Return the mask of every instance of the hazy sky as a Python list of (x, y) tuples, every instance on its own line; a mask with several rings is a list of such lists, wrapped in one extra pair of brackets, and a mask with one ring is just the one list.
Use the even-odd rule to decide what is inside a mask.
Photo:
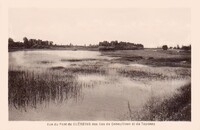
[(15, 9), (9, 9), (9, 37), (11, 37), (16, 41), (22, 41), (23, 37), (39, 39), (46, 40), (50, 40), (57, 44), (69, 44), (69, 43), (81, 45), (88, 44), (97, 44), (101, 41), (107, 40), (108, 41), (114, 40), (123, 41), (127, 41), (137, 43), (142, 43), (146, 47), (156, 47), (165, 44), (171, 45), (184, 44), (186, 45), (191, 44), (191, 36), (190, 32), (191, 18), (190, 10), (181, 8), (173, 9), (163, 9), (159, 8), (155, 9), (150, 8), (146, 9), (138, 8), (105, 8), (94, 9), (90, 8), (86, 9), (75, 9), (77, 8), (70, 9), (46, 8), (42, 9), (34, 8), (17, 8)]

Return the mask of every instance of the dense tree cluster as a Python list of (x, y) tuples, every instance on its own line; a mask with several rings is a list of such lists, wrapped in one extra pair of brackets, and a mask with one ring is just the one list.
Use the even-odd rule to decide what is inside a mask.
[(131, 50), (138, 49), (142, 49), (145, 47), (141, 44), (137, 44), (128, 42), (124, 42), (120, 41), (122, 42), (114, 41), (109, 42), (107, 41), (102, 41), (104, 42), (99, 42), (99, 50)]
[[(174, 47), (169, 47), (169, 49), (179, 49), (187, 51), (191, 50), (191, 45), (185, 46), (184, 45), (181, 47), (178, 45)], [(167, 45), (163, 45), (162, 48), (164, 50), (168, 50), (168, 46)]]
[(53, 46), (53, 42), (51, 41), (46, 41), (48, 40), (44, 41), (39, 39), (29, 39), (26, 37), (24, 37), (23, 40), (23, 42), (16, 42), (11, 38), (8, 39), (8, 47), (11, 48), (47, 48), (51, 46)]
[(181, 50), (182, 49), (185, 50), (191, 50), (191, 45), (187, 46), (182, 46)]
[(8, 41), (8, 47), (11, 48), (23, 48), (24, 47), (24, 43), (22, 42), (16, 42), (11, 38), (9, 38)]
[(168, 46), (167, 45), (163, 45), (162, 48), (163, 50), (167, 50), (168, 48)]

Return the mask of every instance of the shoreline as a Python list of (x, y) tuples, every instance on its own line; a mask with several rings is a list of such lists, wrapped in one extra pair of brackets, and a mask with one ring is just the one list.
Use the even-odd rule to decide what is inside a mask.
[(157, 67), (178, 67), (191, 68), (191, 52), (187, 51), (175, 50), (170, 50), (164, 51), (161, 49), (149, 48), (145, 48), (142, 50), (124, 50), (104, 51), (99, 51), (98, 48), (83, 48), (79, 47), (75, 48), (76, 47), (65, 48), (58, 47), (54, 48), (43, 48), (39, 49), (33, 48), (35, 49), (13, 48), (11, 49), (7, 52), (24, 51), (51, 51), (55, 50), (62, 51), (95, 51), (100, 52), (102, 56), (117, 57), (117, 58), (110, 61), (110, 62), (115, 63), (130, 64), (134, 63), (135, 64), (139, 64), (152, 66)]
[(94, 51), (99, 51), (99, 50), (96, 46), (95, 48), (93, 47), (94, 48), (90, 47), (50, 47), (48, 48), (8, 48), (8, 52), (21, 51), (28, 51), (41, 50), (41, 51), (44, 50), (73, 50), (74, 51), (79, 50)]

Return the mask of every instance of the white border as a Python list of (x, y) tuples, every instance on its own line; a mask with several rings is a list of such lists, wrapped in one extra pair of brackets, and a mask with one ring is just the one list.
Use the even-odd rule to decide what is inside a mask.
[[(0, 117), (1, 121), (0, 130), (40, 130), (51, 129), (55, 130), (60, 129), (64, 130), (69, 129), (115, 129), (139, 129), (143, 130), (150, 129), (158, 129), (167, 130), (171, 129), (182, 130), (200, 130), (200, 116), (199, 93), (200, 88), (199, 83), (200, 73), (199, 69), (200, 63), (199, 56), (198, 51), (199, 53), (200, 39), (199, 41), (200, 33), (200, 21), (199, 14), (200, 10), (199, 8), (200, 2), (193, 0), (13, 0), (5, 1), (7, 0), (2, 0), (0, 6), (0, 50), (1, 48), (0, 55), (0, 88), (0, 101), (1, 105), (0, 110)], [(192, 24), (191, 28), (192, 44), (192, 122), (154, 122), (157, 124), (154, 126), (101, 126), (96, 127), (94, 126), (84, 126), (80, 127), (74, 126), (47, 126), (47, 124), (53, 121), (33, 121), (35, 122), (27, 121), (8, 121), (8, 99), (7, 101), (8, 93), (7, 89), (8, 79), (8, 51), (7, 47), (8, 33), (8, 8), (191, 8), (192, 12)], [(65, 123), (68, 121), (60, 121)], [(61, 123), (56, 121), (55, 123)]]

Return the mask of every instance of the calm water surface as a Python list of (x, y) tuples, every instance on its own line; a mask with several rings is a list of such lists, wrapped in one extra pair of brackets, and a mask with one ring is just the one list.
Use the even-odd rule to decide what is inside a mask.
[[(128, 65), (117, 63), (108, 62), (113, 59), (112, 57), (102, 56), (100, 52), (94, 51), (39, 51), (25, 51), (9, 52), (9, 68), (15, 70), (25, 70), (44, 71), (52, 67), (70, 67), (76, 65), (78, 66), (83, 65), (94, 65), (101, 64), (102, 68), (106, 69), (107, 74), (100, 74), (96, 73), (92, 74), (88, 74), (82, 73), (76, 74), (78, 83), (80, 84), (80, 88), (76, 97), (72, 96), (68, 98), (61, 103), (51, 102), (41, 104), (36, 108), (28, 107), (26, 111), (17, 109), (13, 107), (9, 107), (9, 119), (12, 120), (114, 120), (130, 120), (130, 111), (128, 108), (128, 104), (130, 104), (132, 111), (137, 111), (141, 109), (151, 98), (155, 97), (162, 98), (173, 95), (176, 91), (176, 89), (188, 82), (188, 80), (161, 80), (163, 81), (155, 80), (133, 80), (129, 77), (123, 76), (118, 73), (116, 69), (125, 69), (127, 68), (139, 70), (145, 69), (149, 71), (156, 69), (152, 67), (138, 64), (130, 64)], [(161, 71), (162, 71), (162, 68), (157, 68)]]

